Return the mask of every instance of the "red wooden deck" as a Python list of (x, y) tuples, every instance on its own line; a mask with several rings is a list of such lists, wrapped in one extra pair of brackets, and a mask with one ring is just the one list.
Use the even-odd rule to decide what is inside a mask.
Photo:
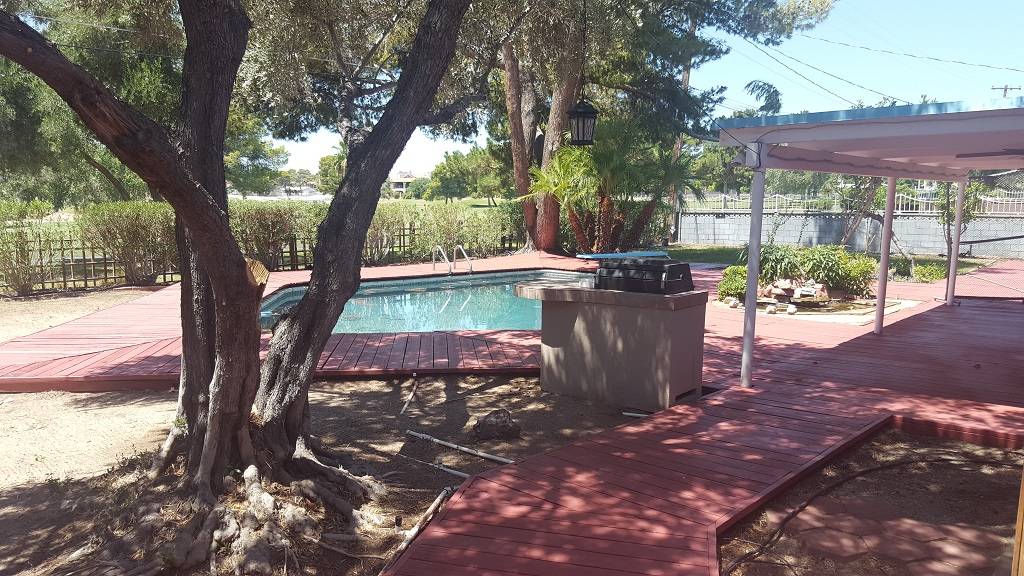
[[(725, 389), (695, 405), (680, 406), (512, 465), (496, 468), (466, 481), (449, 504), (391, 570), (395, 575), (701, 574), (717, 574), (717, 535), (800, 477), (879, 428), (891, 424), (912, 431), (1013, 448), (1024, 447), (1024, 305), (1017, 302), (966, 301), (961, 307), (947, 308), (933, 301), (943, 293), (943, 285), (891, 284), (890, 296), (921, 300), (922, 305), (887, 316), (885, 336), (873, 335), (870, 326), (819, 323), (778, 316), (759, 316), (755, 390), (729, 389), (738, 378), (742, 312), (714, 305), (707, 308), (704, 383)], [(37, 334), (0, 344), (0, 390), (127, 388), (170, 385), (176, 380), (179, 348), (176, 286)], [(536, 371), (537, 334), (530, 332), (468, 332), (340, 335), (331, 338), (317, 365), (321, 376), (442, 371)], [(475, 262), (477, 271), (540, 268), (577, 269), (588, 265), (574, 260), (529, 255)], [(365, 270), (367, 279), (431, 274), (429, 264)], [(307, 272), (273, 274), (270, 290), (305, 280)], [(695, 270), (694, 279), (704, 288), (712, 287), (718, 274)]]

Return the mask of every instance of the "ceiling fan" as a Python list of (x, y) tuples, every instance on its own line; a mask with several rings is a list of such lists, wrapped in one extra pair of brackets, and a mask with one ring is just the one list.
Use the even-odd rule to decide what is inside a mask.
[(957, 154), (955, 158), (977, 158), (988, 157), (1011, 156), (1024, 156), (1024, 149), (1016, 148), (1006, 148), (1001, 151), (981, 152)]

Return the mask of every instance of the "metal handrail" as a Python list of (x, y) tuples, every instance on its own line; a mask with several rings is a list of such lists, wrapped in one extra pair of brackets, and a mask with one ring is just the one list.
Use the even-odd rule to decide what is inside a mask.
[(453, 266), (442, 246), (436, 245), (432, 250), (432, 269), (436, 269), (436, 255), (439, 253), (448, 267), (448, 273), (450, 276), (453, 272)]
[(468, 269), (469, 273), (473, 273), (472, 259), (468, 255), (462, 245), (456, 245), (453, 249), (453, 268), (457, 267), (458, 252), (461, 251), (464, 258), (468, 265)]

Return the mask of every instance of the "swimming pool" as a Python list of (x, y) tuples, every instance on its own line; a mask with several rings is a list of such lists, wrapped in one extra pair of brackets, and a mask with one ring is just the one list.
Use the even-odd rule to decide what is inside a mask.
[[(420, 332), (477, 329), (540, 329), (540, 301), (520, 298), (514, 295), (515, 283), (535, 282), (593, 286), (593, 274), (553, 271), (529, 271), (505, 273), (480, 273), (463, 276), (381, 281), (366, 281), (349, 301), (333, 330), (333, 333)], [(280, 314), (296, 304), (304, 294), (306, 287), (296, 287), (283, 290), (269, 296), (261, 307), (261, 323), (265, 329), (271, 327)]]

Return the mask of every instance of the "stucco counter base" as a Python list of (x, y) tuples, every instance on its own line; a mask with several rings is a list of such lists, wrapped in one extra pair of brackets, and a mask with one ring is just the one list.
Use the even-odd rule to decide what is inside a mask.
[(680, 396), (692, 392), (700, 393), (703, 356), (704, 321), (708, 295), (705, 290), (666, 295), (600, 290), (588, 288), (541, 286), (521, 283), (515, 289), (518, 296), (542, 301), (541, 385), (545, 390), (603, 402), (626, 408), (656, 411), (668, 408)]

